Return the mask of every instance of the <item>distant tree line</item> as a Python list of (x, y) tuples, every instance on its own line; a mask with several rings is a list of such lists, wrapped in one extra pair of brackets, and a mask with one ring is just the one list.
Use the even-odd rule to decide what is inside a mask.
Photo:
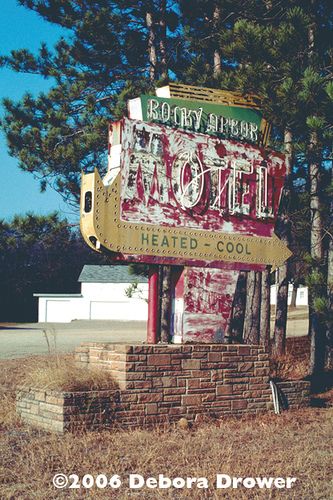
[(37, 216), (30, 214), (23, 217), (17, 216), (10, 222), (0, 221), (0, 275), (1, 279), (0, 296), (0, 322), (28, 322), (37, 321), (37, 298), (32, 297), (34, 293), (80, 293), (80, 286), (77, 280), (84, 264), (93, 263), (103, 263), (101, 257), (90, 249), (83, 241), (79, 233), (71, 228), (66, 220), (61, 220), (58, 215), (55, 213), (48, 216)]

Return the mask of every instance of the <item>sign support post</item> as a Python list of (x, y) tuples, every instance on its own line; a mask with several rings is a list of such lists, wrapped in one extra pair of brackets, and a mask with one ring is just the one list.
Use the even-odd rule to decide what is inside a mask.
[(159, 293), (159, 274), (157, 266), (150, 266), (148, 286), (149, 284), (148, 295), (148, 311), (147, 334), (147, 342), (152, 344), (156, 344), (158, 339), (158, 315)]

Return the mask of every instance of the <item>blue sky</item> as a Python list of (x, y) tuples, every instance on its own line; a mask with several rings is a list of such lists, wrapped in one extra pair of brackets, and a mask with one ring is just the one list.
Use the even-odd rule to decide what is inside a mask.
[[(0, 219), (10, 220), (16, 214), (22, 215), (28, 212), (33, 212), (37, 214), (46, 214), (56, 210), (60, 212), (62, 216), (74, 221), (78, 220), (78, 213), (64, 203), (60, 195), (50, 188), (44, 193), (40, 193), (38, 181), (34, 179), (32, 174), (24, 172), (18, 168), (18, 161), (8, 155), (4, 133), (0, 134), (0, 172), (1, 176), (0, 199)], [(54, 45), (61, 35), (66, 35), (66, 31), (45, 21), (35, 13), (18, 5), (16, 0), (4, 0), (1, 4), (0, 29), (0, 54), (5, 55), (14, 49), (27, 48), (33, 51), (37, 50), (41, 42), (45, 42), (50, 46)], [(28, 91), (35, 95), (50, 88), (51, 82), (36, 75), (28, 75), (16, 73), (7, 69), (0, 69), (0, 101), (6, 96), (14, 100), (19, 100), (24, 93)], [(1, 116), (4, 111), (1, 107)]]

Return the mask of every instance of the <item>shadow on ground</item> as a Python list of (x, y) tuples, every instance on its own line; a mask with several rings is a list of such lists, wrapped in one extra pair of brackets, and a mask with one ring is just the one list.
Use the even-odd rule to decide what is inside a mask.
[(29, 327), (23, 326), (22, 327), (18, 326), (0, 326), (0, 330), (33, 330), (40, 330), (40, 328)]
[(319, 408), (326, 408), (332, 406), (333, 384), (333, 370), (329, 370), (322, 374), (318, 377), (310, 378), (311, 384), (311, 389), (314, 396), (311, 399), (311, 406)]

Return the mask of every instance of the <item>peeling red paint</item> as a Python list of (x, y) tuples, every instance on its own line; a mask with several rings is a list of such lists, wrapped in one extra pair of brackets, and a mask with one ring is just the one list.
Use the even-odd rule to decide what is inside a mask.
[[(261, 148), (231, 140), (224, 140), (199, 134), (193, 134), (159, 125), (154, 125), (125, 119), (123, 125), (121, 218), (126, 221), (156, 224), (172, 227), (182, 226), (191, 228), (268, 237), (272, 235), (285, 173), (284, 155), (273, 152), (268, 152)], [(182, 200), (187, 201), (190, 206), (182, 206)], [(262, 206), (258, 206), (260, 196)], [(263, 188), (259, 188), (260, 181)]]
[(177, 278), (177, 282), (173, 299), (173, 323), (172, 327), (177, 340), (188, 341), (213, 342), (222, 342), (229, 324), (231, 314), (233, 298), (238, 278), (238, 272), (233, 270), (225, 270), (198, 268), (185, 268), (181, 276)]
[[(121, 188), (120, 218), (125, 221), (173, 227), (183, 227), (216, 232), (268, 237), (272, 236), (285, 174), (284, 155), (251, 145), (201, 134), (189, 133), (160, 125), (122, 119)], [(239, 270), (264, 270), (266, 265), (191, 259), (191, 267), (183, 270), (178, 266), (188, 264), (190, 259), (140, 255), (124, 255), (114, 253), (114, 260), (174, 265), (172, 276), (172, 330), (176, 341), (222, 342), (228, 328)]]

